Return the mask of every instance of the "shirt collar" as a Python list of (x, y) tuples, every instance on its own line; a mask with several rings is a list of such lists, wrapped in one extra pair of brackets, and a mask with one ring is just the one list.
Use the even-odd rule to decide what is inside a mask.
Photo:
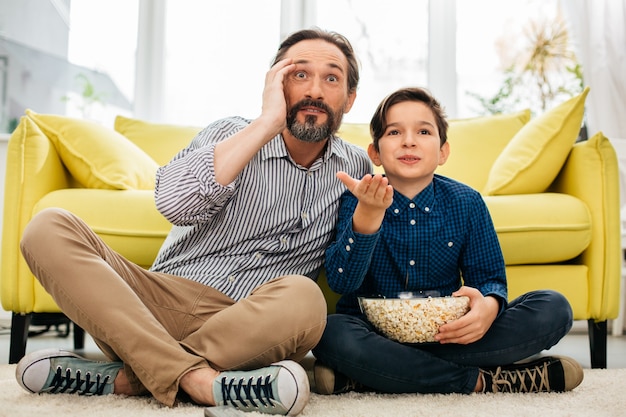
[(279, 134), (262, 147), (260, 151), (260, 155), (262, 160), (266, 160), (272, 158), (281, 158), (288, 157), (289, 155), (283, 139), (281, 134)]
[(347, 151), (350, 146), (355, 146), (357, 145), (352, 145), (335, 135), (332, 135), (329, 141), (329, 146), (327, 146), (326, 152), (324, 156), (325, 160), (329, 160), (332, 155), (335, 155), (347, 161), (351, 160), (350, 156), (351, 152)]
[[(289, 154), (283, 139), (282, 134), (279, 134), (262, 147), (260, 151), (261, 160), (266, 160), (272, 158), (289, 158)], [(328, 142), (323, 155), (323, 161), (326, 162), (334, 155), (346, 160), (350, 160), (348, 153), (346, 143), (342, 141), (339, 137), (332, 135)]]
[(435, 200), (434, 185), (434, 180), (429, 185), (416, 196), (412, 200), (394, 190), (393, 202), (389, 209), (393, 215), (400, 215), (403, 211), (417, 207), (421, 211), (426, 214), (432, 214)]

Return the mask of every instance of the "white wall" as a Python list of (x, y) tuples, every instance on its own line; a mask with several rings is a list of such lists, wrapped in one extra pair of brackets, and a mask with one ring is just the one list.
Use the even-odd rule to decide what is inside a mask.
[[(8, 139), (10, 135), (6, 134), (0, 134), (0, 197), (0, 237), (2, 232), (2, 226), (4, 194), (5, 176), (5, 171)], [(0, 309), (0, 319), (10, 318), (12, 313)]]
[[(0, 35), (9, 39), (39, 50), (44, 51), (67, 58), (69, 33), (69, 13), (71, 0), (52, 0), (48, 1), (36, 0), (0, 0)], [(2, 219), (4, 203), (4, 189), (8, 139), (11, 135), (4, 133), (0, 133), (0, 237), (2, 229)], [(10, 313), (0, 308), (0, 319), (10, 317)]]
[(31, 47), (61, 56), (67, 56), (69, 33), (69, 16), (70, 0), (53, 0), (49, 1), (33, 0), (0, 0), (0, 34)]

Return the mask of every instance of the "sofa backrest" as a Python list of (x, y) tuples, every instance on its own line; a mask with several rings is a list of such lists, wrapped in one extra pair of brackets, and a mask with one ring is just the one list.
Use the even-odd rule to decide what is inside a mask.
[[(465, 183), (486, 195), (526, 194), (545, 192), (558, 174), (580, 131), (587, 90), (530, 121), (530, 110), (500, 115), (453, 120), (449, 122), (448, 139), (451, 149), (450, 156), (445, 164), (439, 167), (437, 172)], [(55, 115), (42, 115), (27, 109), (26, 115), (54, 145), (65, 167), (80, 186), (87, 188), (128, 189), (153, 189), (157, 167), (167, 163), (201, 131), (202, 127), (154, 123), (122, 116), (116, 117), (114, 130), (94, 122)], [(366, 149), (371, 142), (368, 124), (344, 123), (337, 133), (346, 140)], [(383, 172), (379, 166), (376, 172)]]
[(131, 118), (118, 115), (115, 120), (114, 125), (115, 131), (122, 134), (155, 160), (160, 167), (168, 163), (174, 155), (187, 146), (197, 133), (201, 131), (202, 127), (175, 125), (149, 122), (138, 119)]
[[(583, 120), (585, 99), (589, 91), (587, 86), (581, 93), (531, 119), (530, 110), (525, 110), (512, 113), (454, 120), (449, 120), (448, 139), (450, 146), (450, 155), (446, 163), (437, 169), (437, 173), (460, 181), (476, 189), (484, 195), (506, 195), (540, 193), (545, 192), (557, 176), (566, 160), (579, 134)], [(345, 139), (362, 144), (371, 140), (365, 138), (367, 129), (363, 126), (358, 129), (344, 127)]]
[(450, 145), (450, 154), (446, 163), (437, 169), (437, 173), (460, 181), (480, 191), (484, 189), (491, 169), (495, 161), (512, 139), (530, 119), (530, 110), (525, 110), (513, 113), (464, 119), (454, 119), (449, 121), (448, 136), (448, 141)]
[[(491, 167), (498, 156), (514, 136), (530, 119), (530, 114), (528, 110), (509, 114), (462, 119), (449, 120), (448, 136), (451, 152), (447, 162), (438, 168), (437, 173), (459, 180), (478, 190), (482, 190), (486, 183)], [(360, 124), (344, 123), (339, 129), (338, 134), (341, 138), (366, 149), (372, 141), (368, 124)], [(382, 172), (381, 167), (376, 167), (375, 172)]]

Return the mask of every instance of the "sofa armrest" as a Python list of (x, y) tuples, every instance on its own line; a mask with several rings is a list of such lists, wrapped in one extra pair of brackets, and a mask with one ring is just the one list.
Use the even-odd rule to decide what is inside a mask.
[(20, 277), (32, 276), (19, 251), (19, 241), (25, 226), (31, 219), (34, 205), (45, 195), (51, 191), (69, 187), (72, 181), (53, 145), (34, 123), (26, 117), (22, 117), (20, 123), (9, 139), (7, 151), (3, 221), (0, 277), (2, 300), (2, 306), (9, 311), (24, 313), (31, 312), (33, 299), (33, 279), (20, 279)]
[(589, 139), (574, 145), (563, 168), (549, 190), (564, 193), (579, 197), (588, 207), (592, 217), (592, 233), (591, 242), (588, 247), (574, 262), (588, 266), (589, 292), (589, 316), (599, 321), (617, 317), (619, 309), (619, 293), (621, 269), (621, 251), (619, 174), (617, 156), (611, 143), (601, 132)]

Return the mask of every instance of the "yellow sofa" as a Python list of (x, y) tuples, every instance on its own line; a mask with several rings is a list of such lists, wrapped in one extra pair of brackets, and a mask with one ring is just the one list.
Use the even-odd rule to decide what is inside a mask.
[[(610, 141), (599, 132), (586, 141), (576, 142), (584, 109), (586, 91), (533, 119), (528, 110), (502, 115), (450, 121), (449, 137), (451, 156), (438, 172), (464, 182), (482, 192), (492, 215), (505, 257), (511, 298), (533, 289), (550, 288), (562, 292), (572, 304), (575, 320), (588, 320), (592, 368), (606, 367), (607, 320), (618, 316), (621, 255), (620, 243), (618, 169), (616, 156)], [(191, 140), (201, 128), (156, 124), (120, 116), (116, 119), (114, 129), (96, 123), (53, 115), (42, 115), (28, 110), (8, 142), (0, 279), (3, 309), (13, 312), (12, 335), (12, 362), (23, 356), (26, 343), (24, 324), (31, 313), (60, 312), (54, 302), (33, 277), (19, 252), (19, 242), (23, 229), (35, 213), (47, 207), (63, 207), (83, 218), (110, 246), (137, 264), (149, 267), (171, 226), (156, 210), (152, 194), (155, 167), (165, 163)], [(344, 124), (339, 133), (343, 138), (365, 147), (370, 142), (368, 126), (364, 124)], [(323, 273), (319, 282), (327, 297), (330, 313), (338, 296), (328, 289)]]

